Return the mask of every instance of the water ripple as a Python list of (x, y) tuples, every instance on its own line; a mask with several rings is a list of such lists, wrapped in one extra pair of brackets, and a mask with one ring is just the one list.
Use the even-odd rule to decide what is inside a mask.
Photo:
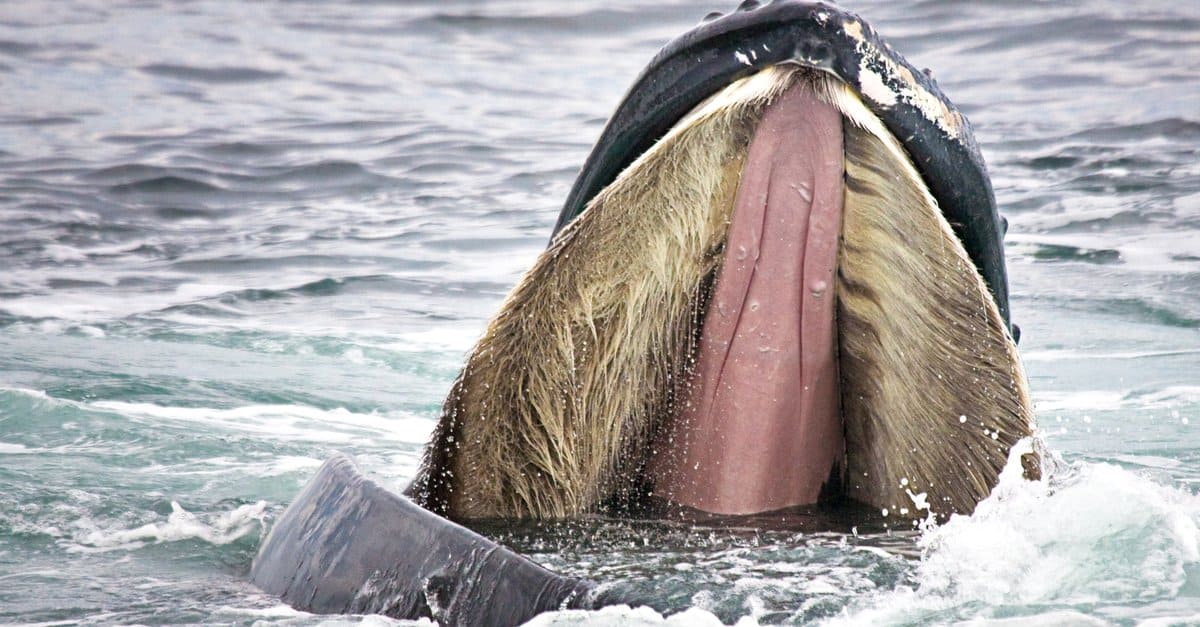
[(151, 64), (140, 67), (141, 71), (153, 75), (212, 84), (267, 82), (283, 78), (287, 75), (282, 72), (270, 71), (245, 67), (230, 66), (222, 67), (203, 67), (167, 64)]

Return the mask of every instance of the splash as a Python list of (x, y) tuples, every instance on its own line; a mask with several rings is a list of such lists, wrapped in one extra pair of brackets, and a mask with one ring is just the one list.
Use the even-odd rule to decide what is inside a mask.
[[(694, 608), (666, 617), (647, 607), (632, 608), (621, 605), (608, 607), (592, 612), (581, 610), (567, 610), (542, 614), (525, 623), (526, 627), (558, 627), (586, 625), (590, 627), (614, 626), (625, 627), (720, 627), (724, 624), (714, 615), (701, 609)], [(744, 620), (738, 623), (739, 627), (747, 627), (758, 624), (752, 620)]]
[(913, 574), (914, 586), (900, 586), (845, 610), (829, 625), (902, 624), (1039, 616), (1044, 619), (1102, 613), (1104, 607), (1125, 607), (1173, 599), (1200, 581), (1200, 496), (1162, 484), (1111, 464), (1078, 462), (1069, 465), (1051, 457), (1046, 479), (1026, 482), (1020, 475), (1019, 456), (1032, 445), (1026, 441), (1013, 449), (1013, 455), (993, 493), (969, 516), (954, 516), (942, 526), (929, 526), (917, 542), (922, 554)]
[(212, 517), (206, 522), (196, 515), (186, 510), (176, 502), (171, 501), (172, 512), (164, 523), (149, 523), (133, 529), (121, 530), (106, 530), (97, 528), (86, 520), (77, 521), (76, 525), (80, 530), (66, 549), (70, 552), (98, 552), (136, 549), (151, 543), (173, 542), (182, 540), (199, 539), (214, 545), (226, 545), (255, 531), (265, 529), (265, 501), (240, 506), (234, 510)]

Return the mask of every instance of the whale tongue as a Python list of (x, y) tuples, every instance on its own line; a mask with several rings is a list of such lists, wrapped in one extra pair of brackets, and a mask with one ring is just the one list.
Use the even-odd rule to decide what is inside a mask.
[(692, 379), (667, 427), (661, 432), (648, 468), (655, 494), (678, 504), (717, 514), (748, 514), (813, 503), (838, 480), (844, 454), (843, 431), (839, 408), (834, 286), (842, 212), (844, 163), (840, 112), (816, 98), (809, 85), (799, 82), (767, 106), (750, 145), (737, 194), (722, 265), (706, 311)]

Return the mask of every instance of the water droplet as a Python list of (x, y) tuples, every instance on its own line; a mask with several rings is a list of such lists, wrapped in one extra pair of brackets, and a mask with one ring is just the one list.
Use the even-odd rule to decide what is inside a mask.
[(793, 187), (805, 202), (812, 202), (812, 195), (811, 191), (806, 183), (801, 183), (796, 185), (793, 185)]

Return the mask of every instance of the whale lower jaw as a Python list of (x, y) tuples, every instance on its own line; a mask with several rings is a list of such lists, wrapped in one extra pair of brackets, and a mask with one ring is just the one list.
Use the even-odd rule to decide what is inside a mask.
[[(489, 325), (450, 394), (424, 464), (409, 492), (421, 504), (455, 518), (573, 516), (655, 497), (713, 513), (749, 513), (843, 497), (914, 518), (968, 511), (991, 490), (1013, 444), (1030, 433), (1031, 408), (1015, 347), (986, 286), (901, 146), (849, 87), (830, 75), (783, 64), (741, 79), (700, 104), (593, 199), (583, 213), (563, 229), (518, 285)], [(803, 146), (807, 164), (794, 162)]]

